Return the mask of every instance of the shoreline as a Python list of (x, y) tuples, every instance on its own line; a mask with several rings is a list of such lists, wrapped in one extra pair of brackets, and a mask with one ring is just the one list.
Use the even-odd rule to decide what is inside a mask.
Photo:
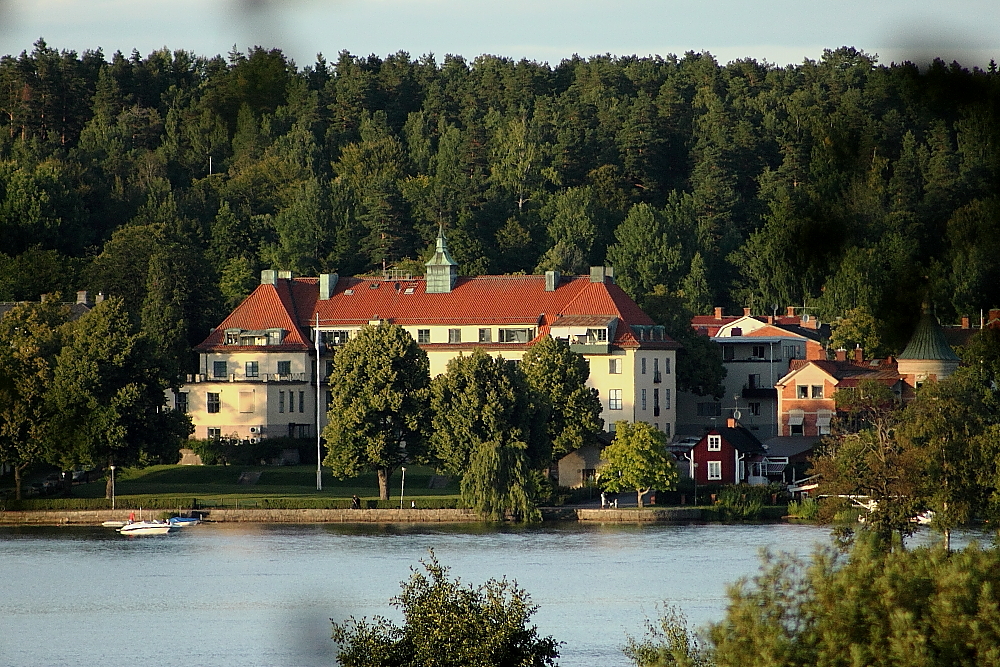
[[(279, 523), (302, 524), (331, 523), (387, 524), (398, 523), (485, 523), (472, 510), (464, 509), (253, 509), (213, 509), (195, 511), (207, 523)], [(695, 508), (646, 508), (600, 509), (576, 507), (541, 508), (543, 521), (574, 521), (592, 523), (634, 523), (700, 521), (703, 517), (702, 510)], [(126, 521), (133, 510), (46, 510), (0, 511), (0, 526), (33, 526), (88, 525), (98, 526), (109, 520)], [(149, 516), (158, 516), (162, 510), (148, 510), (142, 513)]]

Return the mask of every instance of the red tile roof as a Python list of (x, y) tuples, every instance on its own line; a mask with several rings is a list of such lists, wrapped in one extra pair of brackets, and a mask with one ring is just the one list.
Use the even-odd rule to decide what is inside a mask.
[(873, 380), (891, 385), (902, 379), (894, 360), (874, 360), (876, 365), (872, 365), (872, 360), (859, 363), (852, 361), (820, 360), (805, 360), (797, 359), (790, 362), (790, 371), (796, 371), (810, 364), (817, 366), (839, 381), (837, 386), (846, 387), (856, 386), (861, 380)]
[[(477, 324), (538, 326), (538, 336), (547, 335), (550, 324), (561, 316), (594, 315), (617, 317), (626, 325), (651, 325), (655, 324), (616, 284), (591, 282), (588, 276), (564, 277), (555, 291), (545, 292), (545, 276), (515, 276), (459, 277), (451, 293), (426, 293), (424, 279), (388, 280), (380, 278), (340, 278), (328, 300), (319, 300), (319, 278), (278, 279), (275, 285), (260, 285), (197, 349), (203, 351), (222, 346), (225, 328), (258, 329), (279, 327), (291, 330), (283, 346), (298, 345), (297, 349), (309, 349), (308, 337), (301, 332), (313, 324), (318, 313), (321, 327), (360, 326), (373, 319), (383, 319), (402, 325), (470, 325)], [(641, 346), (629, 326), (617, 326), (614, 344), (629, 347)], [(656, 342), (642, 341), (641, 347), (673, 349), (680, 346), (670, 338)]]

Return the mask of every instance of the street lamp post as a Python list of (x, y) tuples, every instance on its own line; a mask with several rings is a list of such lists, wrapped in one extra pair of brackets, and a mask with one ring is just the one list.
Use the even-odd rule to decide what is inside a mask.
[(402, 474), (401, 481), (401, 489), (400, 508), (402, 511), (403, 507), (405, 487), (405, 478), (406, 466), (401, 467)]
[(114, 474), (115, 470), (115, 466), (111, 464), (110, 468), (111, 474), (111, 491), (112, 509), (115, 510), (115, 479)]
[(319, 314), (317, 311), (315, 323), (316, 374), (316, 442), (317, 456), (316, 485), (317, 491), (322, 491), (321, 446), (321, 379), (320, 375), (321, 369), (321, 347), (320, 342), (321, 336), (319, 326)]

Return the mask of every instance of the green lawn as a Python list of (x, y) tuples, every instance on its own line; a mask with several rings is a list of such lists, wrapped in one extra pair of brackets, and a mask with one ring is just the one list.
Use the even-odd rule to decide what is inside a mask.
[[(200, 507), (262, 507), (325, 506), (324, 500), (345, 499), (357, 494), (363, 500), (374, 500), (378, 498), (377, 476), (371, 473), (344, 480), (335, 479), (327, 469), (323, 469), (323, 491), (316, 491), (316, 468), (309, 466), (197, 466), (159, 465), (146, 468), (117, 470), (115, 480), (116, 498), (120, 506), (164, 507), (175, 501), (180, 506), (188, 507), (194, 498)], [(430, 506), (458, 499), (458, 480), (450, 480), (444, 488), (428, 488), (435, 470), (424, 466), (407, 466), (404, 497), (417, 501), (419, 506)], [(34, 506), (88, 505), (88, 499), (98, 502), (105, 497), (106, 479), (73, 486), (72, 498), (45, 497), (32, 499), (24, 505), (26, 510)], [(402, 472), (397, 470), (389, 481), (390, 499), (399, 500)], [(242, 473), (261, 473), (254, 484), (239, 484)]]

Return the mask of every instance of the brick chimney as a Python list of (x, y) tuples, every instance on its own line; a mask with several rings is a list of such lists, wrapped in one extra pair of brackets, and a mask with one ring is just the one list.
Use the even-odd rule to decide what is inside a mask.
[(730, 428), (735, 428), (739, 425), (736, 419), (732, 417), (728, 417), (730, 418), (727, 418), (727, 427)]
[(864, 352), (860, 345), (855, 348), (854, 353), (854, 362), (860, 363), (864, 361)]
[(961, 319), (961, 328), (966, 330), (971, 328), (970, 327), (970, 320), (969, 316), (963, 316)]
[(835, 357), (837, 361), (846, 361), (846, 349), (840, 348), (835, 351)]
[(715, 319), (722, 319), (723, 317), (723, 308), (721, 307), (715, 307), (714, 310), (714, 315)]
[(743, 310), (743, 315), (745, 316), (749, 316), (751, 313), (751, 309), (747, 307), (746, 306)]
[(774, 324), (774, 317), (770, 315), (769, 315), (765, 317), (765, 320), (767, 324)]
[(987, 322), (992, 322), (1000, 318), (1000, 309), (990, 309)]
[(794, 317), (795, 315), (795, 307), (793, 306), (787, 306), (786, 309), (786, 316), (789, 317)]
[(81, 291), (77, 291), (76, 303), (80, 305), (89, 305), (88, 293), (85, 289)]

